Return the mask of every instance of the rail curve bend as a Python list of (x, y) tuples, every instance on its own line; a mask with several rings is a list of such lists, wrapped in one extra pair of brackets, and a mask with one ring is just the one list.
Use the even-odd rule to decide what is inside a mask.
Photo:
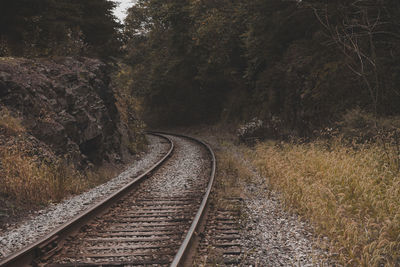
[[(182, 266), (187, 259), (192, 243), (204, 215), (215, 177), (216, 161), (214, 153), (209, 145), (193, 137), (177, 134), (161, 132), (147, 132), (163, 139), (169, 143), (169, 150), (159, 161), (141, 175), (135, 178), (128, 184), (102, 201), (96, 204), (56, 229), (37, 242), (6, 258), (0, 262), (0, 267), (21, 266), (125, 266), (153, 264), (163, 266)], [(162, 183), (168, 181), (168, 175), (177, 178), (182, 170), (173, 170), (177, 173), (169, 174), (160, 179), (160, 172), (190, 166), (190, 162), (182, 165), (172, 165), (178, 156), (174, 155), (178, 146), (180, 153), (185, 153), (183, 148), (190, 143), (199, 145), (203, 154), (207, 153), (209, 162), (206, 167), (198, 167), (194, 176), (198, 175), (199, 169), (210, 173), (199, 175), (205, 179), (196, 177), (185, 183), (180, 195), (170, 196), (161, 190), (153, 192), (151, 188), (162, 187)], [(71, 254), (78, 255), (80, 259), (91, 258), (89, 262), (72, 259)], [(179, 139), (187, 140), (180, 144), (173, 144)], [(84, 247), (84, 254), (78, 254), (82, 251), (79, 246)], [(99, 254), (91, 253), (90, 249), (96, 250)], [(203, 162), (204, 159), (193, 157)], [(131, 253), (132, 248), (138, 249)], [(155, 243), (145, 243), (150, 241)]]

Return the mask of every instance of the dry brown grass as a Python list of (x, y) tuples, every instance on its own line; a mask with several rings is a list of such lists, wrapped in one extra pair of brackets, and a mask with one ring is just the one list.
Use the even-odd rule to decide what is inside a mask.
[(70, 193), (74, 193), (85, 186), (75, 181), (82, 180), (79, 173), (74, 173), (73, 168), (69, 168), (60, 163), (49, 166), (45, 164), (37, 163), (34, 159), (15, 152), (2, 151), (1, 155), (2, 167), (2, 174), (0, 178), (2, 186), (1, 193), (15, 200), (21, 204), (31, 203), (33, 206), (58, 201)]
[(25, 128), (22, 126), (22, 122), (20, 118), (13, 116), (7, 108), (3, 107), (0, 111), (0, 128), (4, 130), (6, 134), (16, 134), (20, 133), (25, 132)]
[(79, 172), (71, 165), (67, 164), (61, 160), (51, 163), (41, 163), (37, 158), (24, 155), (20, 152), (5, 150), (3, 149), (0, 153), (1, 164), (0, 177), (0, 185), (1, 183), (0, 193), (5, 196), (12, 199), (20, 205), (24, 205), (28, 204), (32, 206), (44, 205), (53, 202), (58, 202), (70, 195), (81, 193), (95, 186), (104, 182), (113, 176), (116, 172), (110, 168), (101, 168), (95, 171)]
[(10, 140), (14, 140), (18, 137), (19, 142), (11, 142), (11, 145), (4, 145), (0, 147), (0, 194), (5, 197), (11, 200), (22, 207), (26, 206), (33, 207), (46, 204), (52, 202), (58, 202), (68, 196), (82, 192), (104, 182), (113, 176), (117, 171), (110, 167), (105, 167), (90, 171), (83, 172), (78, 170), (71, 164), (67, 164), (65, 160), (60, 159), (56, 160), (52, 159), (46, 160), (40, 155), (32, 155), (26, 139), (26, 131), (22, 125), (20, 118), (14, 116), (4, 107), (0, 112), (0, 131), (6, 135), (1, 137)]
[(361, 145), (351, 148), (342, 144), (341, 140), (337, 139), (332, 142), (316, 142), (309, 144), (295, 144), (281, 143), (277, 144), (265, 143), (257, 145), (255, 153), (252, 155), (253, 161), (275, 190), (282, 192), (283, 199), (288, 208), (292, 208), (311, 221), (315, 226), (318, 233), (330, 237), (332, 251), (337, 254), (340, 261), (347, 266), (400, 266), (400, 174), (393, 158), (397, 156), (396, 148), (392, 149), (375, 144)]

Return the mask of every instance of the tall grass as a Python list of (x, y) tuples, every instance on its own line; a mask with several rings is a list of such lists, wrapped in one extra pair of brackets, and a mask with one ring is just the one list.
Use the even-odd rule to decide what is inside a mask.
[(0, 128), (4, 130), (6, 134), (16, 134), (20, 133), (25, 132), (25, 128), (22, 126), (22, 122), (20, 118), (13, 116), (9, 110), (4, 107), (0, 109)]
[(11, 199), (19, 207), (32, 207), (44, 205), (53, 202), (58, 202), (70, 195), (81, 193), (93, 187), (106, 181), (116, 174), (116, 168), (109, 166), (102, 167), (95, 170), (85, 171), (78, 171), (73, 164), (69, 164), (60, 158), (56, 159), (46, 160), (40, 158), (41, 155), (32, 155), (28, 136), (20, 118), (12, 114), (7, 108), (3, 107), (0, 111), (0, 139), (9, 140), (9, 144), (0, 146), (0, 196)]
[(272, 187), (280, 192), (287, 207), (294, 209), (313, 223), (319, 233), (328, 236), (331, 241), (331, 247), (343, 264), (350, 266), (400, 266), (400, 179), (399, 168), (391, 158), (398, 156), (396, 149), (381, 146), (377, 144), (360, 145), (353, 147), (344, 144), (337, 139), (331, 143), (319, 141), (309, 144), (283, 144), (273, 145), (265, 143), (258, 145), (252, 159)]
[(34, 205), (44, 204), (53, 201), (58, 201), (68, 194), (78, 191), (83, 185), (72, 182), (74, 180), (82, 180), (78, 173), (74, 173), (73, 168), (69, 168), (60, 163), (56, 163), (50, 166), (36, 162), (33, 158), (25, 156), (18, 152), (2, 151), (1, 156), (2, 167), (0, 179), (2, 187), (0, 188), (1, 193), (13, 199), (19, 203), (30, 203)]
[(51, 163), (42, 163), (34, 157), (27, 156), (19, 152), (6, 150), (2, 149), (0, 153), (1, 166), (0, 173), (0, 193), (5, 196), (14, 200), (17, 204), (35, 206), (44, 205), (53, 202), (58, 202), (68, 196), (80, 193), (103, 182), (112, 177), (114, 171), (109, 168), (102, 168), (96, 171), (79, 172), (73, 165), (67, 164), (61, 160)]

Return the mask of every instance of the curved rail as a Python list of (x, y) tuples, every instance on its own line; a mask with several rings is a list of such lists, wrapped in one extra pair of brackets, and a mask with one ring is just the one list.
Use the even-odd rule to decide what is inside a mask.
[(178, 134), (162, 132), (148, 132), (148, 134), (159, 136), (167, 140), (170, 144), (170, 149), (161, 160), (160, 160), (144, 173), (136, 178), (130, 183), (99, 203), (94, 205), (83, 213), (75, 217), (68, 222), (54, 230), (49, 234), (40, 240), (26, 248), (6, 258), (0, 262), (0, 267), (23, 266), (30, 266), (31, 261), (48, 251), (42, 252), (46, 248), (56, 248), (58, 243), (62, 241), (68, 235), (78, 230), (81, 226), (113, 204), (127, 194), (130, 190), (136, 186), (138, 182), (149, 176), (156, 169), (171, 156), (174, 149), (174, 145), (171, 139), (164, 135), (169, 135), (186, 138), (195, 142), (205, 147), (210, 155), (212, 162), (210, 177), (206, 190), (199, 208), (183, 241), (170, 266), (174, 267), (178, 266), (182, 266), (188, 255), (191, 243), (194, 239), (196, 230), (198, 230), (200, 223), (204, 215), (209, 196), (214, 182), (216, 167), (216, 160), (214, 152), (209, 145), (204, 142), (192, 137)]
[(30, 266), (31, 262), (39, 255), (42, 253), (41, 250), (46, 247), (56, 247), (57, 243), (69, 234), (79, 229), (81, 225), (100, 213), (106, 208), (110, 206), (125, 195), (143, 179), (150, 176), (151, 173), (158, 168), (171, 156), (174, 149), (174, 145), (171, 139), (161, 133), (149, 133), (149, 134), (161, 137), (170, 143), (170, 148), (163, 158), (161, 159), (150, 168), (131, 182), (110, 196), (86, 210), (86, 211), (74, 217), (74, 218), (57, 228), (47, 235), (29, 246), (7, 257), (0, 262), (0, 267)]
[[(187, 255), (190, 248), (190, 244), (194, 237), (194, 235), (200, 224), (201, 220), (204, 215), (205, 210), (209, 197), (214, 182), (216, 169), (216, 158), (214, 153), (211, 147), (206, 143), (193, 137), (179, 134), (163, 132), (157, 132), (161, 134), (173, 135), (174, 136), (186, 138), (198, 143), (205, 147), (210, 155), (212, 160), (212, 164), (210, 178), (206, 191), (204, 195), (200, 206), (187, 233), (185, 238), (181, 245), (170, 266), (173, 267), (182, 266), (185, 260)], [(152, 133), (156, 133), (156, 132), (152, 132)]]

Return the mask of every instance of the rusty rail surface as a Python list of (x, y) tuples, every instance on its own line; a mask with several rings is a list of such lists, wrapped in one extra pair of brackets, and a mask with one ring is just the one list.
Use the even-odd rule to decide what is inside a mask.
[[(84, 225), (103, 212), (108, 209), (119, 200), (125, 196), (143, 180), (148, 177), (169, 158), (174, 150), (174, 145), (171, 139), (165, 135), (170, 135), (185, 138), (197, 143), (206, 148), (211, 160), (211, 170), (206, 190), (201, 200), (200, 206), (197, 211), (185, 236), (170, 266), (182, 266), (185, 262), (187, 265), (188, 256), (193, 240), (200, 223), (204, 217), (204, 213), (213, 184), (216, 168), (216, 161), (214, 153), (209, 145), (195, 138), (183, 135), (160, 132), (148, 132), (148, 134), (159, 136), (167, 140), (170, 144), (170, 148), (163, 158), (144, 173), (136, 178), (130, 183), (101, 202), (93, 206), (84, 212), (63, 225), (54, 230), (45, 237), (26, 248), (6, 258), (0, 262), (0, 267), (19, 266), (34, 266), (33, 260), (41, 256), (58, 247), (58, 244), (62, 243), (64, 239), (73, 233), (75, 233)], [(121, 263), (120, 267), (125, 264), (129, 265), (129, 262)], [(102, 264), (89, 266), (107, 266)], [(79, 262), (76, 266), (80, 266)]]

